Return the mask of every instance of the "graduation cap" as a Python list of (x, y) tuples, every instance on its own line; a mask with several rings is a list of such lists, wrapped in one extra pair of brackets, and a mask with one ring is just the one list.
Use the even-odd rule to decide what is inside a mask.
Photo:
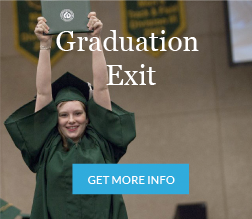
[(22, 219), (30, 219), (30, 214), (21, 214)]
[(0, 218), (3, 219), (12, 219), (16, 218), (16, 216), (20, 214), (21, 210), (17, 208), (10, 203), (8, 203), (2, 199), (0, 199)]
[(84, 81), (80, 79), (72, 74), (68, 72), (66, 72), (66, 73), (56, 80), (52, 85), (52, 95), (56, 105), (61, 102), (68, 101), (76, 100), (80, 101), (85, 104), (86, 104), (88, 100), (92, 97), (92, 88), (91, 84)]

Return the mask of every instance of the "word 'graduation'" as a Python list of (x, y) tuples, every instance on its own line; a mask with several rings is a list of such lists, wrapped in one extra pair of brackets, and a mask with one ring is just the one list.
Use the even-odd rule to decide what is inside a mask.
[[(151, 46), (150, 46), (152, 51), (168, 51), (164, 48), (166, 47), (165, 42), (165, 37), (158, 37), (153, 33), (150, 34), (152, 35), (148, 38), (151, 40)], [(89, 40), (88, 37), (77, 37), (79, 42), (79, 46), (77, 51), (85, 51), (82, 46), (83, 45), (83, 41), (90, 41), (91, 43), (89, 46), (89, 50), (92, 51), (97, 51), (95, 50), (101, 51), (99, 43), (101, 43), (100, 42), (97, 37), (91, 37)], [(117, 44), (116, 30), (109, 30), (113, 33), (113, 37), (108, 37), (104, 39), (103, 44), (104, 49), (108, 51), (119, 51), (116, 46)], [(183, 51), (200, 51), (197, 48), (197, 39), (194, 37), (183, 37), (185, 41), (185, 47)], [(169, 39), (168, 44), (169, 49), (173, 51), (177, 51), (181, 49), (182, 47), (182, 40), (177, 37), (173, 37)], [(70, 45), (70, 49), (64, 49), (61, 44), (60, 41), (61, 36), (65, 33), (69, 33), (73, 39), (73, 31), (62, 31), (57, 37), (56, 42), (59, 49), (63, 51), (70, 51), (74, 49), (74, 44), (77, 42), (66, 42)], [(138, 37), (137, 40), (138, 44), (136, 46), (136, 50), (139, 51), (148, 51), (147, 40), (145, 37)], [(121, 50), (124, 51), (135, 51), (133, 48), (132, 41), (132, 37), (127, 37), (128, 41), (128, 47), (130, 48), (125, 49), (125, 38), (123, 37), (118, 37), (120, 40)], [(161, 48), (160, 50), (155, 47), (155, 40), (157, 39), (161, 40)], [(112, 50), (108, 48), (108, 39), (112, 40), (113, 46)], [(177, 48), (173, 48), (172, 44), (173, 40), (176, 40), (178, 44), (177, 43)], [(189, 43), (190, 39), (193, 43), (193, 49), (189, 50)], [(94, 44), (97, 44), (97, 49), (93, 49)], [(161, 33), (165, 35), (165, 30), (162, 30)]]
[[(114, 68), (122, 70), (122, 65), (107, 65), (109, 69), (109, 81), (108, 85), (146, 85), (145, 80), (148, 76), (149, 85), (157, 85), (153, 80), (153, 75), (151, 75), (155, 72), (150, 66), (148, 71), (124, 71), (128, 78), (129, 79), (125, 82), (122, 78), (118, 84), (113, 81), (113, 77), (119, 78), (120, 71), (113, 72)], [(149, 38), (151, 44), (149, 48), (145, 37), (141, 37), (137, 38), (137, 42), (136, 49), (138, 51), (149, 51), (150, 47), (152, 51), (167, 51), (165, 43), (165, 37), (159, 37), (155, 36), (155, 33), (151, 33), (151, 35)], [(79, 42), (79, 46), (77, 51), (85, 51), (83, 48), (83, 41), (90, 41), (89, 48), (90, 51), (101, 51), (102, 49), (101, 43), (102, 43), (98, 37), (91, 37), (90, 39), (87, 37), (77, 37)], [(110, 30), (113, 35), (104, 39), (103, 44), (103, 48), (107, 51), (119, 51), (117, 48), (117, 41), (116, 30)], [(183, 37), (185, 41), (185, 46), (183, 51), (198, 51), (197, 46), (197, 41), (195, 37)], [(182, 47), (182, 40), (177, 37), (173, 37), (169, 39), (168, 44), (169, 49), (173, 51), (179, 51)], [(67, 49), (64, 49), (61, 44), (60, 41), (62, 34), (67, 33), (73, 38), (73, 31), (62, 31), (57, 37), (56, 42), (59, 49), (63, 51), (70, 51), (74, 49), (74, 44), (77, 42), (67, 42), (71, 48)], [(128, 41), (128, 48), (125, 48), (125, 37), (118, 37), (120, 41), (121, 49), (123, 51), (134, 51), (132, 43), (132, 37), (127, 37)], [(157, 49), (155, 43), (157, 39), (161, 41), (161, 50)], [(136, 75), (141, 78), (141, 83), (137, 83), (134, 77)], [(172, 44), (173, 40), (177, 40), (177, 48), (173, 48)], [(112, 49), (108, 49), (108, 40), (112, 41)], [(193, 44), (193, 49), (189, 50), (189, 42)], [(165, 34), (165, 30), (161, 30), (161, 34)], [(140, 65), (142, 69), (146, 66), (143, 64)], [(145, 77), (145, 73), (148, 75)]]

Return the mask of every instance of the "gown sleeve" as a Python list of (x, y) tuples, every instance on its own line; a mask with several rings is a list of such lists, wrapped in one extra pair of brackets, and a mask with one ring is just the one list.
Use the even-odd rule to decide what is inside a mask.
[(33, 100), (16, 111), (5, 121), (5, 125), (10, 135), (16, 146), (21, 152), (24, 160), (27, 165), (33, 172), (37, 172), (39, 157), (41, 152), (46, 141), (50, 134), (57, 124), (57, 109), (53, 100), (46, 106), (40, 110), (34, 113), (35, 105), (35, 100)]
[(128, 144), (135, 138), (136, 134), (134, 113), (128, 112), (112, 102), (112, 111), (106, 109), (99, 105), (95, 103), (92, 97), (88, 102), (88, 108), (87, 106), (89, 121), (90, 119), (90, 124), (103, 138), (109, 142), (113, 149), (114, 153), (114, 158), (117, 163), (120, 158), (124, 155), (127, 149)]

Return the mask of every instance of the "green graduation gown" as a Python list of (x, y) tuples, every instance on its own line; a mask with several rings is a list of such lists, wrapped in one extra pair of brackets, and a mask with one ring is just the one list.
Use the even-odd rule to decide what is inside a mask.
[(36, 186), (31, 215), (31, 219), (127, 219), (127, 214), (123, 199), (121, 195), (72, 195), (72, 163), (117, 163), (121, 157), (126, 153), (127, 146), (135, 137), (135, 125), (134, 114), (124, 110), (112, 102), (112, 112), (100, 106), (91, 98), (87, 105), (88, 115), (90, 123), (86, 128), (85, 133), (78, 143), (74, 143), (71, 139), (67, 139), (69, 151), (63, 150), (62, 140), (57, 128), (57, 123), (58, 115), (56, 106), (54, 100), (38, 112), (34, 113), (35, 105), (35, 100), (25, 105), (12, 114), (5, 122), (6, 127), (12, 138), (15, 144), (21, 151), (24, 160), (31, 170), (36, 173)]

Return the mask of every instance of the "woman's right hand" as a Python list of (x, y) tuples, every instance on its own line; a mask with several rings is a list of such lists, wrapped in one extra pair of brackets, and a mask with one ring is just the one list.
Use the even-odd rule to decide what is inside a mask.
[(42, 45), (45, 46), (51, 46), (52, 40), (52, 35), (44, 35), (43, 32), (47, 34), (49, 32), (49, 28), (47, 24), (46, 23), (46, 19), (43, 17), (38, 17), (37, 20), (38, 22), (35, 28), (34, 32)]

